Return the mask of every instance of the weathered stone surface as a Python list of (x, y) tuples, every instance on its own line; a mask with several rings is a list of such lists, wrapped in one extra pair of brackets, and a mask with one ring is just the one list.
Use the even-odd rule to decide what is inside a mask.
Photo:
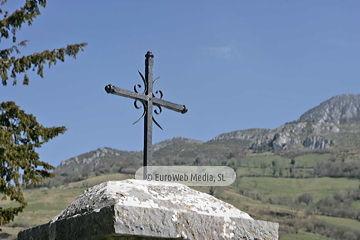
[(310, 136), (305, 139), (303, 143), (304, 146), (313, 149), (317, 148), (320, 149), (325, 149), (329, 148), (329, 147), (334, 145), (334, 142), (325, 138), (321, 136), (316, 135), (314, 136)]
[(278, 224), (270, 222), (253, 220), (247, 213), (241, 211), (233, 206), (204, 193), (199, 192), (181, 184), (158, 182), (151, 182), (140, 180), (123, 180), (106, 182), (88, 189), (49, 223), (20, 232), (18, 236), (20, 240), (41, 239), (63, 240), (72, 239), (161, 239), (270, 239), (278, 239)]

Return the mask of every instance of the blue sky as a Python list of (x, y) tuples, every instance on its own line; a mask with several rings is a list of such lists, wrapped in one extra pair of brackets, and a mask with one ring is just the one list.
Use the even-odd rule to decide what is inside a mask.
[[(63, 47), (69, 44), (85, 42), (89, 44), (76, 60), (69, 58), (44, 71), (44, 79), (30, 72), (30, 86), (0, 86), (0, 101), (15, 101), (23, 110), (36, 116), (39, 122), (45, 126), (66, 126), (68, 131), (44, 145), (39, 151), (42, 160), (57, 166), (63, 160), (102, 147), (108, 147), (124, 150), (139, 151), (143, 146), (143, 122), (132, 125), (142, 114), (142, 110), (134, 109), (133, 100), (105, 93), (104, 87), (108, 84), (132, 90), (134, 85), (142, 82), (136, 70), (144, 71), (144, 55), (151, 50), (155, 56), (154, 77), (161, 76), (154, 86), (154, 90), (163, 90), (163, 99), (188, 106), (189, 111), (185, 115), (165, 109), (156, 119), (163, 127), (163, 131), (154, 126), (153, 143), (179, 136), (207, 141), (222, 133), (249, 128), (275, 128), (287, 122), (298, 119), (301, 114), (333, 96), (346, 93), (359, 94), (360, 54), (359, 39), (360, 5), (358, 1), (201, 1), (184, 0), (180, 1), (163, 0), (159, 1), (84, 0), (72, 1), (68, 0), (56, 1), (49, 0), (46, 7), (30, 27), (24, 26), (17, 36), (18, 40), (30, 40), (27, 47), (22, 49), (22, 55)], [(22, 5), (24, 1), (14, 0), (3, 8), (11, 10)], [(1, 41), (2, 49), (11, 46), (11, 41)]]

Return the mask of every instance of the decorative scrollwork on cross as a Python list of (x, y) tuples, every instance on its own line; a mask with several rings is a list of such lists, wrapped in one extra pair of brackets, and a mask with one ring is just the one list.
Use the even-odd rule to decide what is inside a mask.
[[(134, 106), (136, 109), (140, 109), (143, 108), (143, 113), (139, 119), (133, 123), (133, 125), (140, 121), (142, 119), (146, 116), (146, 104), (144, 101), (137, 99), (135, 99), (134, 102)], [(141, 94), (145, 94), (148, 88), (148, 86), (144, 76), (143, 75), (139, 69), (138, 72), (142, 79), (144, 84), (144, 91), (141, 93), (139, 93), (139, 89), (143, 86), (140, 84), (135, 84), (134, 87), (134, 92), (137, 93)], [(162, 113), (162, 107), (159, 105), (154, 104), (154, 106), (158, 108), (153, 111), (156, 115), (158, 115)], [(154, 95), (154, 93), (152, 93), (152, 97), (155, 98), (156, 98), (155, 94), (157, 95), (158, 94), (161, 96), (157, 97), (158, 99), (162, 99), (163, 95), (163, 93), (161, 90), (157, 90)], [(162, 131), (163, 129), (160, 124), (156, 121), (154, 117), (152, 117), (152, 120)], [(152, 84), (153, 84), (158, 80), (160, 79), (160, 75), (159, 77), (154, 80), (153, 80)], [(139, 107), (138, 102), (142, 102), (142, 106), (140, 106)]]

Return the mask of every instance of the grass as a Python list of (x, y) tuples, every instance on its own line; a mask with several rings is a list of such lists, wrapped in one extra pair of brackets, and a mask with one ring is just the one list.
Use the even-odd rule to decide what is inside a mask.
[(260, 168), (262, 165), (271, 166), (273, 161), (274, 161), (281, 165), (288, 166), (290, 162), (290, 160), (286, 158), (279, 157), (274, 155), (265, 155), (261, 156), (255, 155), (257, 156), (251, 156), (244, 158), (241, 162), (241, 167), (251, 167)]
[(67, 187), (70, 188), (79, 188), (90, 187), (99, 184), (103, 182), (110, 181), (116, 181), (134, 178), (134, 175), (132, 174), (123, 174), (118, 173), (114, 174), (111, 174), (103, 175), (92, 177), (82, 181), (69, 183)]
[[(273, 164), (276, 164), (277, 168), (281, 169), (281, 176), (286, 177), (290, 177), (290, 169), (288, 168), (293, 168), (293, 174), (297, 177), (314, 177), (314, 172), (313, 167), (322, 162), (327, 162), (332, 155), (328, 153), (322, 154), (308, 154), (301, 156), (295, 158), (295, 165), (290, 164), (291, 160), (288, 158), (277, 156), (272, 153), (261, 154), (257, 154), (249, 153), (247, 157), (241, 160), (237, 169), (238, 176), (245, 176), (254, 175), (261, 176), (269, 176), (273, 175)], [(275, 176), (279, 176), (279, 169), (275, 174)]]
[(323, 220), (326, 222), (338, 225), (355, 229), (360, 229), (360, 221), (353, 219), (348, 219), (337, 217), (321, 216), (317, 215), (316, 218)]
[(297, 168), (302, 167), (313, 167), (317, 165), (317, 163), (323, 162), (327, 162), (331, 155), (331, 154), (326, 153), (328, 154), (308, 154), (301, 156), (295, 158), (295, 165), (293, 165)]
[[(273, 170), (270, 168), (262, 168), (264, 169), (259, 168), (255, 168), (247, 167), (248, 168), (243, 167), (239, 167), (238, 169), (237, 167), (237, 176), (273, 176)], [(296, 168), (298, 169), (293, 169), (293, 174), (296, 174), (296, 176), (311, 177), (315, 174), (313, 174), (313, 169), (305, 168)], [(289, 170), (283, 169), (282, 170), (282, 177), (290, 177), (291, 175)], [(275, 176), (278, 177), (279, 175), (279, 171), (276, 171)]]
[(252, 168), (241, 167), (237, 168), (237, 176), (255, 175), (272, 175), (272, 170), (269, 168), (265, 169), (257, 168)]
[[(250, 198), (236, 193), (232, 191), (225, 190), (221, 190), (217, 195), (215, 191), (215, 197), (221, 198), (223, 200), (233, 205), (239, 209), (243, 211), (248, 211), (248, 209), (263, 209), (269, 211), (289, 212), (293, 211), (291, 209), (285, 206), (269, 204), (270, 203), (264, 203), (260, 201), (254, 200)], [(203, 191), (200, 188), (199, 191)], [(250, 211), (247, 213), (251, 213)]]
[(353, 209), (357, 209), (360, 210), (360, 200), (356, 200), (358, 201), (353, 202), (352, 207)]
[(357, 189), (359, 185), (360, 180), (341, 178), (330, 178), (326, 177), (322, 178), (307, 178), (303, 179), (287, 178), (258, 177), (244, 177), (240, 179), (240, 185), (244, 186), (248, 185), (252, 192), (259, 193), (263, 195), (268, 196), (280, 197), (289, 196), (296, 197), (304, 193), (309, 193), (313, 195), (314, 201), (317, 201), (323, 198), (336, 192), (344, 192), (350, 189)]
[(14, 240), (18, 238), (17, 237), (18, 232), (19, 232), (25, 228), (17, 227), (15, 227), (1, 226), (2, 231), (0, 233), (6, 233), (11, 235), (8, 239)]
[[(250, 154), (245, 158), (241, 160), (240, 166), (246, 168), (259, 168), (263, 166), (272, 167), (272, 162), (276, 162), (277, 166), (288, 167), (292, 166), (290, 165), (291, 159), (274, 155), (273, 153), (267, 153), (265, 154)], [(317, 163), (323, 162), (327, 162), (331, 155), (331, 154), (328, 153), (324, 154), (306, 154), (295, 158), (295, 162), (294, 167), (297, 168), (309, 168), (313, 167), (317, 165)]]
[(296, 234), (284, 234), (280, 235), (280, 239), (283, 240), (330, 240), (332, 239), (323, 236), (317, 235), (310, 233), (300, 233)]
[[(6, 225), (7, 227), (20, 226), (24, 229), (34, 226), (40, 225), (48, 222), (49, 221), (63, 210), (83, 192), (86, 188), (80, 188), (76, 189), (51, 189), (47, 190), (43, 189), (39, 189), (23, 190), (24, 196), (28, 204), (23, 213), (20, 213), (18, 217), (15, 217), (14, 221)], [(6, 208), (14, 205), (14, 203), (9, 201), (2, 201), (2, 207)]]

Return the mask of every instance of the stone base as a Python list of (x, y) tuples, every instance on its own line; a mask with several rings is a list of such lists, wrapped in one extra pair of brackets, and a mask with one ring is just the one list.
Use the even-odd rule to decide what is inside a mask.
[(158, 182), (149, 182), (141, 180), (125, 180), (103, 183), (87, 190), (63, 212), (47, 224), (21, 231), (18, 236), (18, 240), (29, 240), (40, 239), (44, 240), (97, 239), (129, 239), (153, 240), (158, 239), (214, 239), (264, 239), (273, 240), (278, 239), (278, 223), (254, 220), (247, 214), (226, 203), (207, 194), (196, 191), (181, 184)]

